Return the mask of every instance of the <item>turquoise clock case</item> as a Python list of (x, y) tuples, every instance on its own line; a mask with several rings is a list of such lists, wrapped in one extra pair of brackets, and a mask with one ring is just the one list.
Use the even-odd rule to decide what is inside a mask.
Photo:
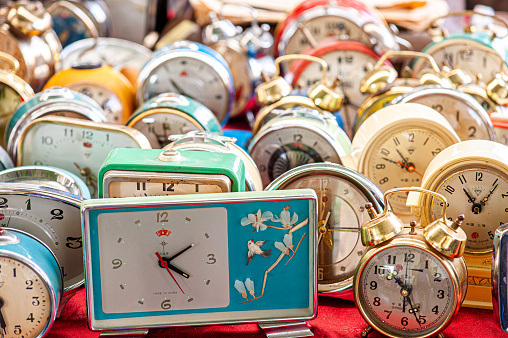
[(104, 176), (106, 172), (110, 170), (133, 171), (156, 172), (190, 173), (211, 174), (220, 174), (225, 175), (232, 180), (232, 192), (241, 192), (245, 191), (245, 167), (242, 160), (236, 155), (228, 153), (193, 151), (179, 151), (182, 156), (180, 160), (175, 162), (164, 162), (159, 159), (159, 155), (164, 151), (160, 149), (145, 149), (119, 148), (111, 151), (99, 171), (98, 182), (99, 199), (104, 197)]

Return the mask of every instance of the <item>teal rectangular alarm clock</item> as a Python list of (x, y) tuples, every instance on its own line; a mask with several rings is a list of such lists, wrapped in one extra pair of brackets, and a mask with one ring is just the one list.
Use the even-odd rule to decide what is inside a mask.
[(181, 150), (175, 150), (119, 148), (110, 152), (99, 171), (98, 184), (99, 198), (122, 197), (139, 197), (230, 192), (238, 192), (245, 191), (245, 167), (243, 161), (236, 155), (227, 153)]
[(174, 326), (310, 319), (316, 315), (317, 303), (316, 259), (317, 203), (315, 192), (311, 188), (279, 191), (230, 193), (86, 200), (82, 203), (82, 215), (88, 319), (90, 330), (121, 330)]

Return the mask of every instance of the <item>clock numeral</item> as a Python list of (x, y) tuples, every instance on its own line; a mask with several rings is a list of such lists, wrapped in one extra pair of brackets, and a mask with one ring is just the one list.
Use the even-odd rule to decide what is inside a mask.
[(384, 275), (383, 274), (385, 273), (386, 269), (384, 266), (376, 266), (378, 265), (374, 266), (374, 274)]
[(199, 184), (195, 184), (195, 192), (199, 192)]
[(93, 133), (92, 131), (88, 131), (84, 130), (82, 134), (83, 139), (91, 140), (93, 137)]
[(439, 282), (443, 281), (442, 280), (442, 276), (441, 273), (436, 272), (434, 275), (434, 281)]
[[(396, 256), (388, 255), (388, 264), (396, 264)], [(392, 260), (393, 257), (393, 262)]]
[(65, 272), (64, 268), (65, 267), (61, 266), (61, 273), (63, 277), (66, 277), (67, 275)]
[(488, 231), (489, 238), (492, 240), (494, 237), (494, 233), (493, 235), (492, 231)]
[(33, 296), (32, 299), (33, 299), (32, 304), (34, 306), (39, 306), (40, 304), (40, 302), (38, 298), (40, 297), (37, 296)]
[(27, 285), (26, 288), (28, 290), (32, 290), (33, 288), (33, 281), (31, 280), (26, 280), (25, 283)]
[(53, 144), (53, 138), (50, 136), (42, 136), (42, 145), (48, 145), (48, 146)]
[(379, 182), (379, 184), (383, 184), (387, 183), (389, 179), (387, 178), (389, 177), (386, 177), (382, 178)]
[(445, 191), (449, 193), (449, 194), (453, 194), (455, 191), (455, 190), (452, 186), (448, 185), (447, 185), (445, 189)]
[(324, 268), (318, 268), (318, 280), (322, 281), (323, 279), (324, 281)]
[(410, 142), (414, 142), (415, 134), (413, 133), (409, 133), (408, 136), (408, 141)]
[(33, 322), (35, 319), (33, 315), (33, 313), (30, 313), (28, 317), (25, 319), (28, 321)]
[(439, 312), (438, 306), (436, 305), (437, 306), (433, 307), (431, 311), (435, 314), (438, 314)]
[(384, 310), (385, 313), (389, 313), (388, 314), (386, 318), (386, 319), (390, 319), (389, 318), (393, 311)]
[(380, 306), (380, 299), (379, 297), (375, 297), (373, 303), (374, 306)]
[(22, 325), (15, 325), (14, 328), (14, 334), (19, 335), (22, 333), (21, 326)]
[(463, 184), (467, 183), (467, 181), (464, 175), (460, 175), (459, 178), (459, 179), (462, 185)]
[(385, 148), (382, 148), (380, 151), (381, 154), (385, 156), (388, 156), (390, 153), (390, 151)]
[(420, 315), (419, 318), (418, 322), (420, 323), (418, 324), (425, 324), (426, 322), (426, 316)]
[(73, 131), (74, 131), (73, 129), (69, 129), (69, 131), (66, 127), (64, 130), (64, 136), (66, 137), (68, 136), (73, 137)]
[(370, 289), (372, 290), (376, 290), (377, 288), (377, 282), (375, 281), (371, 281), (370, 284)]
[(53, 220), (53, 219), (62, 220), (64, 218), (63, 214), (63, 210), (59, 209), (54, 209), (49, 213), (54, 216), (50, 219)]
[(205, 263), (210, 264), (214, 264), (216, 263), (216, 259), (214, 255), (215, 254), (209, 254), (207, 255), (208, 261)]
[(0, 197), (0, 208), (8, 208), (8, 207), (7, 203), (8, 201), (6, 198)]
[(294, 137), (294, 142), (300, 143), (303, 137), (301, 134), (295, 134)]
[(174, 189), (174, 185), (176, 184), (172, 183), (163, 183), (163, 191), (165, 191), (174, 192), (175, 190)]
[(121, 267), (123, 263), (120, 259), (114, 259), (112, 260), (113, 268), (113, 269), (117, 269)]
[(29, 199), (25, 201), (26, 207), (27, 210), (31, 210), (31, 200)]
[(437, 298), (442, 299), (444, 298), (444, 290), (438, 290)]
[(13, 268), (13, 277), (17, 277), (17, 273), (16, 268)]
[[(503, 197), (501, 198), (505, 198), (508, 197), (508, 192), (505, 193), (507, 194), (502, 194), (501, 196)], [(1, 206), (1, 201), (0, 203), (0, 208)]]
[(161, 303), (161, 308), (166, 310), (171, 308), (170, 300), (167, 299), (165, 300)]
[(414, 263), (415, 254), (411, 253), (405, 253), (404, 255), (405, 259), (404, 257), (404, 262), (413, 263)]
[(408, 318), (406, 317), (402, 317), (401, 321), (401, 325), (406, 326), (408, 325)]
[(166, 212), (159, 212), (161, 213), (157, 213), (157, 222), (168, 222), (168, 213)]
[(78, 249), (82, 248), (82, 237), (67, 237), (67, 241), (66, 246), (67, 247), (71, 249)]
[(385, 169), (386, 166), (383, 164), (377, 164), (376, 167), (376, 169), (381, 169), (379, 170), (384, 169)]
[(508, 214), (508, 208), (505, 208), (505, 212), (507, 212)]
[(400, 142), (397, 137), (394, 137), (393, 140), (395, 144), (395, 146), (401, 145), (400, 144)]
[(476, 172), (476, 181), (482, 181), (483, 175), (483, 173), (481, 172)]
[(439, 104), (435, 105), (433, 105), (432, 108), (440, 113), (443, 111), (443, 106)]
[(476, 132), (476, 130), (477, 132), (476, 127), (472, 126), (471, 125), (468, 129), (470, 133), (468, 136), (468, 137), (473, 138), (471, 137), (475, 137)]
[(138, 192), (140, 190), (146, 190), (146, 182), (137, 182), (137, 188)]
[(459, 121), (460, 112), (458, 109), (456, 112), (456, 121)]
[(441, 148), (437, 148), (433, 151), (432, 152), (432, 156), (435, 156), (441, 152)]

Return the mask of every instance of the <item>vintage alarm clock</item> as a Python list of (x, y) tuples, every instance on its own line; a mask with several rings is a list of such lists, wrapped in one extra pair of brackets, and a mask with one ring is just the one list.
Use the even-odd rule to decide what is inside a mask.
[(83, 254), (80, 215), (80, 206), (83, 199), (76, 195), (67, 192), (33, 184), (21, 183), (9, 183), (1, 182), (0, 187), (0, 219), (0, 227), (6, 227), (18, 229), (27, 232), (36, 237), (50, 248), (58, 260), (63, 280), (63, 287), (65, 302), (84, 284)]
[(317, 251), (318, 263), (317, 267), (318, 279), (318, 291), (326, 294), (337, 295), (344, 299), (353, 300), (352, 292), (353, 276), (357, 265), (365, 251), (360, 239), (360, 229), (362, 224), (369, 219), (365, 205), (370, 202), (376, 212), (381, 213), (384, 206), (382, 199), (383, 194), (379, 188), (366, 177), (353, 170), (334, 163), (326, 162), (324, 163), (311, 163), (294, 168), (281, 175), (267, 186), (266, 191), (275, 190), (284, 190), (309, 188), (314, 190), (318, 198), (318, 236)]
[[(506, 198), (508, 198), (508, 147), (504, 145), (490, 141), (482, 140), (473, 140), (459, 143), (450, 147), (434, 158), (428, 167), (422, 180), (422, 188), (435, 191), (447, 197), (449, 210), (453, 212), (461, 211), (467, 217), (462, 227), (467, 235), (464, 254), (469, 274), (469, 288), (464, 305), (469, 307), (492, 308), (491, 285), (491, 263), (494, 233), (499, 226), (508, 222), (508, 217), (506, 213)], [(422, 227), (438, 218), (441, 206), (439, 201), (423, 196), (420, 201), (421, 211), (421, 221)]]
[(502, 329), (506, 332), (508, 332), (507, 304), (508, 298), (507, 294), (508, 288), (507, 281), (508, 283), (507, 266), (506, 257), (508, 257), (507, 246), (507, 235), (508, 224), (505, 224), (496, 229), (494, 234), (492, 260), (492, 301), (494, 314)]
[(56, 70), (60, 71), (71, 67), (76, 62), (81, 63), (102, 61), (119, 71), (126, 76), (133, 85), (135, 85), (137, 76), (140, 70), (143, 66), (152, 56), (152, 52), (147, 48), (134, 42), (115, 38), (103, 37), (96, 38), (98, 39), (89, 38), (77, 41), (69, 45), (63, 49), (60, 55), (60, 60), (56, 65)]
[(209, 47), (198, 43), (182, 40), (159, 49), (140, 71), (137, 80), (138, 93), (137, 98), (139, 106), (147, 100), (164, 92), (173, 92), (190, 97), (202, 103), (213, 112), (221, 123), (225, 124), (229, 117), (234, 101), (234, 82), (228, 64), (220, 54)]
[[(269, 26), (266, 24), (259, 26), (257, 19), (257, 11), (252, 7), (246, 5), (252, 18), (251, 25), (244, 32), (240, 27), (236, 27), (228, 20), (223, 18), (219, 20), (215, 12), (210, 12), (212, 23), (203, 29), (203, 42), (208, 45), (222, 55), (228, 64), (232, 75), (235, 89), (234, 98), (234, 103), (231, 112), (231, 118), (240, 115), (248, 110), (257, 108), (255, 98), (255, 89), (263, 80), (262, 74), (268, 76), (272, 76), (275, 70), (274, 63), (274, 59), (269, 50), (273, 47), (273, 38), (269, 31)], [(220, 11), (218, 16), (221, 17)]]
[(65, 87), (88, 96), (100, 105), (105, 113), (108, 122), (119, 124), (124, 124), (129, 118), (134, 111), (135, 103), (135, 91), (133, 86), (126, 77), (117, 70), (98, 61), (87, 63), (75, 63), (69, 68), (61, 71), (52, 76), (45, 85), (45, 89), (56, 86)]
[[(353, 128), (353, 137), (364, 121), (370, 116), (378, 110), (388, 105), (395, 98), (400, 95), (408, 92), (419, 86), (428, 85), (437, 85), (441, 87), (451, 88), (453, 85), (450, 79), (444, 75), (432, 57), (424, 53), (411, 51), (389, 51), (382, 56), (374, 66), (361, 81), (360, 88), (361, 92), (370, 94), (361, 105), (358, 109), (356, 118)], [(395, 57), (412, 58), (419, 57), (427, 59), (432, 68), (426, 70), (417, 78), (411, 78), (409, 70), (404, 68), (400, 75), (391, 65), (385, 63), (388, 60)]]
[[(339, 85), (344, 96), (344, 101), (341, 106), (340, 110), (344, 120), (345, 130), (350, 136), (352, 130), (354, 121), (356, 117), (358, 108), (366, 98), (367, 94), (360, 91), (360, 83), (368, 71), (366, 64), (375, 64), (379, 58), (375, 51), (360, 42), (352, 41), (345, 41), (333, 39), (326, 39), (321, 41), (313, 48), (307, 49), (301, 53), (321, 58), (328, 64), (327, 79), (330, 84), (339, 79)], [(295, 88), (307, 90), (313, 85), (321, 80), (320, 74), (321, 72), (320, 65), (316, 63), (310, 63), (304, 60), (296, 60), (292, 62), (288, 72), (286, 73), (285, 78)], [(387, 60), (385, 64), (390, 64)]]
[(236, 192), (245, 190), (245, 168), (240, 158), (234, 154), (217, 152), (206, 152), (166, 149), (168, 150), (152, 149), (134, 149), (120, 148), (112, 151), (105, 160), (99, 171), (99, 197), (104, 198), (178, 195), (189, 194)]
[(443, 115), (454, 129), (461, 140), (483, 139), (496, 141), (496, 137), (492, 123), (487, 112), (474, 97), (457, 89), (432, 86), (421, 86), (397, 97), (392, 102), (392, 104), (409, 102), (422, 104), (431, 107)]
[(217, 135), (206, 131), (194, 131), (183, 135), (174, 135), (170, 136), (171, 143), (167, 145), (164, 149), (184, 150), (189, 150), (211, 152), (231, 153), (239, 157), (243, 162), (245, 169), (245, 191), (259, 191), (263, 190), (263, 186), (260, 173), (256, 164), (247, 152), (236, 143), (236, 138)]
[(391, 31), (386, 22), (375, 10), (356, 0), (311, 0), (299, 5), (282, 21), (277, 25), (275, 33), (274, 52), (275, 56), (300, 53), (311, 47), (315, 47), (317, 43), (326, 38), (331, 37), (342, 40), (352, 40), (360, 42), (374, 49), (380, 54), (389, 50), (398, 50), (398, 45), (395, 34)]
[(90, 190), (82, 179), (69, 171), (63, 169), (47, 166), (38, 165), (40, 166), (20, 166), (0, 171), (0, 182), (9, 183), (24, 183), (33, 184), (63, 191), (82, 197), (84, 199), (91, 199)]
[(20, 132), (15, 148), (15, 156), (17, 165), (47, 165), (65, 169), (83, 178), (89, 188), (93, 198), (97, 197), (97, 175), (102, 164), (111, 150), (118, 148), (139, 148), (150, 149), (150, 143), (143, 134), (133, 128), (105, 123), (98, 123), (72, 118), (49, 116), (34, 120), (26, 125)]
[[(384, 200), (385, 206), (384, 212), (378, 215), (372, 206), (367, 205), (368, 212), (372, 219), (362, 224), (361, 235), (362, 243), (368, 247), (355, 272), (353, 287), (355, 302), (362, 316), (368, 324), (367, 328), (362, 332), (362, 336), (366, 336), (374, 330), (391, 337), (429, 337), (440, 333), (452, 321), (463, 301), (467, 288), (468, 275), (463, 257), (466, 236), (463, 230), (464, 216), (460, 214), (454, 222), (446, 220), (446, 200), (442, 195), (415, 187), (392, 189), (386, 192)], [(416, 222), (412, 221), (410, 229), (404, 227), (403, 222), (388, 209), (387, 196), (401, 192), (417, 192), (439, 199), (442, 205), (440, 218), (423, 228), (416, 228)]]
[(196, 325), (291, 320), (312, 318), (316, 315), (317, 295), (315, 269), (316, 221), (316, 195), (311, 189), (289, 191), (253, 192), (88, 200), (82, 206), (87, 284), (87, 306), (90, 329), (95, 330), (127, 330), (178, 325)]
[(51, 27), (51, 17), (38, 0), (33, 2), (16, 2), (10, 5), (7, 11), (4, 24), (0, 27), (0, 51), (7, 53), (16, 58), (19, 63), (19, 68), (17, 75), (27, 82), (36, 92), (41, 90), (46, 81), (53, 75), (55, 66), (62, 48), (57, 36)]
[[(481, 77), (487, 81), (495, 77), (499, 70), (497, 59), (490, 53), (485, 51), (485, 46), (496, 52), (506, 61), (507, 57), (507, 53), (504, 47), (503, 36), (497, 36), (495, 30), (483, 30), (473, 25), (469, 25), (465, 27), (464, 32), (454, 33), (450, 35), (440, 26), (445, 18), (458, 16), (471, 18), (471, 16), (481, 16), (490, 18), (502, 26), (502, 29), (508, 29), (508, 24), (504, 19), (494, 16), (472, 11), (466, 11), (451, 13), (433, 20), (429, 25), (428, 32), (434, 41), (422, 50), (429, 54), (435, 59), (438, 64), (442, 64), (444, 60), (452, 67), (460, 63), (460, 69), (467, 71), (475, 76), (481, 73)], [(420, 73), (422, 69), (426, 67), (426, 60), (419, 59), (414, 63), (413, 70), (415, 74)], [(460, 49), (460, 53), (456, 52)]]
[(63, 87), (53, 87), (35, 95), (27, 101), (20, 105), (10, 119), (6, 127), (5, 136), (5, 141), (8, 151), (14, 158), (21, 131), (28, 123), (38, 118), (49, 115), (55, 115), (79, 118), (96, 122), (106, 122), (106, 117), (104, 112), (96, 102), (85, 95)]
[(199, 102), (189, 97), (173, 93), (164, 93), (148, 100), (134, 112), (127, 122), (126, 125), (140, 131), (148, 138), (153, 149), (159, 149), (163, 148), (170, 142), (168, 137), (177, 134), (185, 134), (191, 131), (208, 131), (216, 134), (221, 135), (222, 131), (220, 123), (212, 112), (205, 106)]
[[(461, 141), (456, 133), (444, 117), (432, 108), (420, 104), (410, 103), (403, 104), (388, 106), (379, 110), (365, 121), (358, 130), (352, 142), (351, 155), (355, 158), (356, 169), (370, 179), (384, 191), (406, 185), (420, 186), (425, 170), (433, 158), (446, 148)], [(398, 194), (390, 201), (394, 212), (401, 217), (413, 217), (406, 212), (406, 195)]]
[(7, 123), (16, 110), (19, 105), (34, 95), (34, 92), (30, 85), (17, 75), (16, 75), (19, 70), (19, 61), (10, 55), (0, 51), (0, 60), (5, 61), (10, 65), (0, 70), (0, 144), (5, 146), (4, 137), (5, 128)]
[[(327, 74), (328, 64), (323, 60), (314, 56), (299, 54), (301, 55), (286, 55), (279, 57), (275, 60), (276, 71), (272, 79), (267, 78), (264, 83), (260, 84), (256, 89), (256, 94), (258, 102), (263, 105), (257, 114), (252, 127), (253, 135), (256, 135), (262, 126), (279, 113), (286, 109), (297, 107), (303, 107), (318, 111), (320, 113), (325, 111), (336, 112), (340, 109), (344, 96), (340, 89), (336, 88), (337, 82), (335, 81), (330, 85), (327, 80)], [(321, 80), (313, 85), (307, 92), (307, 96), (300, 95), (300, 93), (293, 93), (291, 85), (280, 75), (280, 65), (284, 62), (296, 60), (304, 60), (310, 62), (318, 63), (321, 67)], [(342, 124), (342, 117), (337, 112), (336, 116), (338, 123)]]
[(51, 1), (46, 4), (47, 11), (51, 14), (52, 20), (52, 26), (60, 41), (63, 47), (65, 47), (74, 42), (86, 38), (104, 36), (109, 36), (111, 29), (111, 14), (107, 5), (104, 0), (96, 0), (60, 1)]
[(62, 277), (57, 259), (49, 248), (39, 240), (27, 233), (9, 228), (0, 228), (0, 264), (2, 268), (0, 275), (2, 282), (2, 294), (0, 298), (0, 319), (2, 335), (8, 336), (31, 337), (42, 337), (47, 335), (57, 316), (57, 312), (62, 294)]

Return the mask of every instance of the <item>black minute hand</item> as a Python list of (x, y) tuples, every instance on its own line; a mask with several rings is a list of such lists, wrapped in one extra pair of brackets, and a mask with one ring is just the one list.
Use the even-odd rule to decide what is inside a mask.
[(469, 200), (468, 201), (468, 202), (473, 203), (474, 203), (474, 200), (469, 194), (465, 188), (463, 188), (463, 190), (467, 196)]
[(496, 184), (483, 199), (483, 201), (479, 202), (483, 205), (485, 205), (485, 202), (487, 202), (489, 198), (496, 188), (497, 188), (498, 184)]

